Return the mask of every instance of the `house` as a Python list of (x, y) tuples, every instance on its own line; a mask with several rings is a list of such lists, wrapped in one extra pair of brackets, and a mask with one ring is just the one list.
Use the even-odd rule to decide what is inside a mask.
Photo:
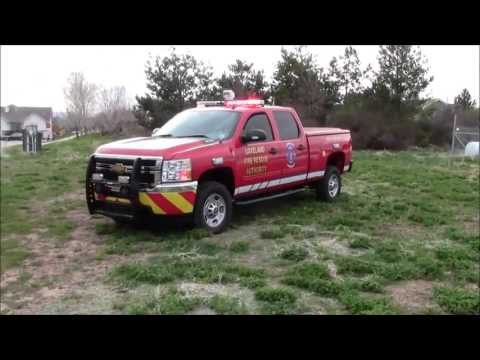
[(43, 139), (52, 139), (53, 137), (52, 127), (53, 113), (51, 107), (18, 107), (10, 104), (9, 106), (0, 108), (0, 131), (2, 137), (10, 135), (14, 133), (22, 132), (23, 129), (28, 126), (33, 125), (37, 126), (37, 130), (43, 134)]

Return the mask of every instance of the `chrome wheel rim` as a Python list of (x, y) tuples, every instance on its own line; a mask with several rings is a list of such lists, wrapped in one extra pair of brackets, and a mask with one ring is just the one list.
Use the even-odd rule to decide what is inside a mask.
[(205, 222), (209, 227), (213, 228), (217, 227), (222, 224), (225, 218), (226, 214), (226, 204), (224, 198), (220, 195), (216, 193), (212, 193), (206, 200), (204, 204), (203, 211), (203, 215)]
[(328, 191), (331, 198), (333, 198), (337, 195), (339, 188), (339, 179), (337, 175), (332, 175), (329, 180), (328, 183)]

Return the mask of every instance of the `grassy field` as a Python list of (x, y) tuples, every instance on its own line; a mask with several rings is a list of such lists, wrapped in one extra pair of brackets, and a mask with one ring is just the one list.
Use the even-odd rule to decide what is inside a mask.
[(11, 149), (2, 161), (1, 188), (1, 228), (2, 313), (97, 313), (154, 314), (480, 314), (479, 170), (479, 162), (456, 160), (449, 167), (446, 155), (429, 151), (383, 152), (356, 151), (353, 171), (343, 178), (343, 192), (337, 203), (329, 204), (316, 201), (312, 192), (306, 192), (287, 198), (236, 208), (231, 228), (223, 234), (212, 236), (200, 229), (192, 229), (187, 223), (171, 224), (161, 221), (146, 230), (116, 225), (108, 219), (88, 216), (84, 200), (84, 174), (87, 156), (101, 143), (111, 140), (97, 135), (51, 145), (40, 155), (21, 154), (19, 149)]

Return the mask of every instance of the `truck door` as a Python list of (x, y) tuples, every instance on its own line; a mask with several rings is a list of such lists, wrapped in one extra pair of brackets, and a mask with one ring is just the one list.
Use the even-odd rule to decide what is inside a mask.
[(251, 130), (262, 130), (266, 135), (266, 139), (262, 141), (257, 141), (246, 143), (240, 142), (240, 147), (236, 153), (237, 168), (240, 176), (236, 184), (235, 195), (247, 195), (256, 194), (266, 191), (269, 180), (277, 179), (281, 177), (281, 167), (282, 157), (278, 142), (274, 137), (271, 122), (268, 116), (265, 112), (258, 112), (250, 116), (246, 121), (242, 131), (242, 135)]
[(281, 164), (282, 170), (281, 175), (283, 179), (282, 183), (289, 184), (305, 181), (308, 169), (308, 160), (309, 160), (307, 139), (302, 126), (290, 111), (284, 110), (272, 110), (274, 120), (278, 131), (279, 141), (278, 143), (282, 160)]

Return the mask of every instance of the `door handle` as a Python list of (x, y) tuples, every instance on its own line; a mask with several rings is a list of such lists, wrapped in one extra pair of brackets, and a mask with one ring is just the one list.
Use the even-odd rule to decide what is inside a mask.
[(303, 144), (299, 144), (297, 147), (298, 150), (304, 150), (306, 148)]
[(277, 153), (279, 151), (277, 149), (272, 147), (269, 151), (269, 153), (273, 155)]

